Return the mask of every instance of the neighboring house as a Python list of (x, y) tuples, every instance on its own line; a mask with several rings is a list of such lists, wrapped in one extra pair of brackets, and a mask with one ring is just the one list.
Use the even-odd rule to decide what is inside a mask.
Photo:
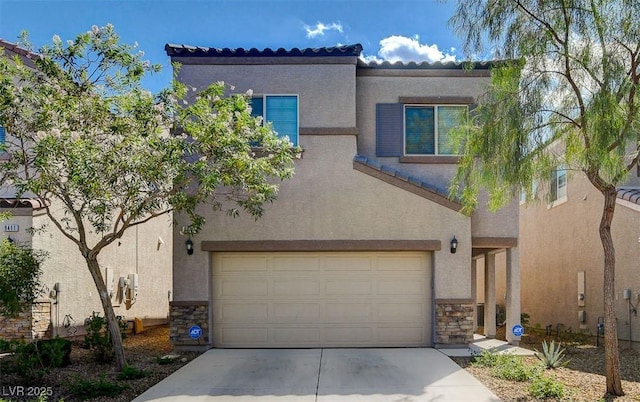
[[(92, 278), (84, 260), (76, 246), (53, 226), (42, 209), (45, 201), (26, 195), (20, 199), (15, 199), (15, 191), (4, 185), (0, 191), (0, 212), (9, 211), (14, 216), (0, 223), (3, 238), (10, 238), (20, 244), (28, 245), (34, 249), (46, 251), (48, 255), (42, 266), (43, 298), (37, 301), (32, 309), (17, 319), (0, 318), (0, 339), (22, 337), (29, 339), (53, 336), (63, 337), (84, 334), (84, 320), (95, 311), (105, 316)], [(173, 233), (171, 219), (157, 218), (147, 223), (131, 229), (118, 241), (104, 250), (99, 259), (103, 270), (102, 274), (112, 292), (115, 314), (123, 316), (127, 320), (138, 318), (147, 324), (167, 322), (172, 285), (172, 272), (171, 268)], [(18, 55), (28, 67), (34, 67), (33, 59), (39, 56), (0, 39), (0, 45), (8, 56)], [(123, 292), (122, 281), (137, 273), (138, 287), (136, 296), (133, 292)], [(47, 231), (39, 231), (32, 235), (27, 231), (31, 228), (41, 228), (45, 224)], [(11, 148), (11, 133), (2, 131), (6, 136), (7, 146)], [(10, 157), (10, 152), (0, 155), (0, 160)], [(56, 211), (54, 203), (51, 208)]]
[[(520, 212), (521, 267), (522, 283), (522, 309), (531, 315), (531, 324), (539, 324), (543, 328), (571, 330), (577, 332), (582, 330), (595, 335), (604, 315), (603, 296), (603, 276), (604, 254), (598, 231), (603, 205), (603, 198), (582, 173), (566, 171), (560, 168), (550, 177), (550, 188), (537, 189), (541, 202), (526, 204), (522, 201)], [(615, 289), (618, 335), (621, 340), (640, 341), (640, 317), (636, 314), (640, 303), (640, 202), (640, 172), (633, 171), (627, 184), (618, 189), (618, 198), (612, 225), (612, 235), (616, 254)]]
[[(472, 340), (475, 316), (476, 258), (486, 257), (489, 277), (493, 277), (496, 253), (503, 252), (509, 265), (507, 312), (508, 325), (519, 323), (518, 201), (496, 214), (479, 211), (470, 218), (460, 213), (461, 205), (447, 197), (447, 187), (459, 161), (447, 145), (448, 130), (464, 117), (489, 82), (489, 64), (476, 63), (474, 70), (457, 63), (368, 64), (360, 59), (361, 45), (308, 49), (217, 49), (168, 44), (165, 48), (172, 61), (181, 64), (177, 79), (199, 90), (218, 80), (230, 84), (238, 94), (252, 89), (254, 114), (262, 114), (277, 130), (303, 149), (302, 158), (295, 161), (295, 177), (281, 184), (278, 200), (267, 206), (265, 215), (257, 221), (245, 214), (236, 219), (216, 211), (206, 212), (207, 222), (202, 232), (192, 237), (196, 251), (190, 256), (186, 251), (181, 216), (174, 230), (174, 300), (171, 304), (171, 339), (178, 348), (238, 347), (325, 347), (436, 346), (468, 343)], [(489, 301), (495, 301), (495, 284), (487, 285)], [(495, 320), (487, 329), (495, 335)], [(509, 341), (517, 343), (519, 338), (510, 334)], [(458, 250), (451, 250), (455, 238)]]

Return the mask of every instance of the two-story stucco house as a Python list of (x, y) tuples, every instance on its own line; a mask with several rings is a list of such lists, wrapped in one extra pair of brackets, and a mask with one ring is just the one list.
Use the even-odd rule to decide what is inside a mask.
[[(0, 212), (9, 212), (13, 215), (7, 220), (0, 222), (1, 237), (49, 253), (42, 265), (42, 297), (23, 315), (16, 319), (0, 317), (0, 339), (11, 338), (23, 338), (28, 339), (59, 336), (64, 337), (84, 334), (84, 321), (95, 311), (104, 316), (102, 307), (95, 285), (84, 260), (76, 245), (68, 239), (53, 225), (43, 209), (43, 205), (49, 205), (54, 213), (62, 213), (51, 200), (42, 200), (25, 193), (17, 200), (15, 189), (3, 182), (0, 188)], [(166, 323), (169, 313), (169, 303), (172, 287), (172, 241), (173, 234), (171, 218), (157, 218), (130, 230), (117, 242), (104, 249), (99, 258), (103, 270), (102, 274), (110, 293), (115, 313), (128, 321), (138, 318), (146, 324)], [(39, 56), (12, 43), (0, 39), (0, 47), (8, 57), (19, 57), (26, 67), (35, 68), (34, 60)], [(11, 157), (13, 139), (10, 131), (0, 127), (0, 141), (7, 144), (7, 152), (0, 153), (0, 162)], [(30, 229), (43, 227), (47, 230), (33, 233)], [(137, 279), (137, 288), (132, 287)]]
[[(485, 258), (487, 278), (493, 278), (496, 253), (504, 252), (507, 266), (507, 325), (519, 323), (518, 201), (495, 215), (482, 210), (469, 217), (460, 213), (461, 206), (446, 193), (458, 160), (448, 145), (448, 130), (466, 115), (489, 81), (490, 64), (477, 64), (471, 70), (460, 64), (369, 64), (360, 59), (361, 45), (311, 49), (225, 49), (170, 45), (165, 48), (173, 63), (180, 63), (179, 81), (201, 90), (213, 82), (225, 81), (239, 94), (252, 89), (253, 112), (272, 122), (276, 131), (304, 149), (301, 158), (295, 162), (295, 176), (281, 185), (278, 201), (268, 206), (263, 217), (256, 221), (249, 216), (233, 218), (219, 212), (202, 210), (208, 216), (204, 230), (192, 238), (196, 247), (192, 255), (186, 252), (181, 216), (174, 230), (174, 299), (171, 305), (171, 339), (178, 348), (232, 347), (329, 347), (440, 346), (471, 342), (475, 323), (476, 259)], [(495, 284), (486, 284), (485, 301), (495, 303)], [(487, 308), (484, 314), (490, 317), (496, 309)], [(188, 331), (197, 324), (204, 331)], [(516, 344), (519, 338), (510, 334), (509, 340)]]

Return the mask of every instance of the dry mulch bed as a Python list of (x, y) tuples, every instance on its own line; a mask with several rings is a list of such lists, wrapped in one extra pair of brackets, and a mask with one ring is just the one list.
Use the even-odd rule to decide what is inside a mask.
[[(123, 402), (131, 400), (196, 357), (198, 353), (184, 353), (173, 363), (162, 365), (158, 363), (157, 358), (172, 353), (172, 346), (169, 340), (169, 330), (165, 327), (149, 328), (141, 334), (131, 335), (124, 341), (128, 364), (150, 373), (147, 377), (135, 380), (116, 380), (118, 372), (113, 365), (95, 363), (89, 351), (81, 348), (81, 341), (74, 342), (71, 358), (71, 365), (54, 371), (32, 384), (28, 384), (16, 376), (2, 370), (2, 360), (0, 360), (0, 388), (8, 389), (13, 386), (34, 386), (51, 387), (53, 394), (48, 400), (57, 401), (62, 398), (66, 401), (72, 402), (80, 400), (69, 393), (68, 383), (76, 378), (95, 379), (103, 375), (105, 379), (127, 386), (125, 390), (116, 397), (103, 397), (92, 399), (92, 401), (109, 402)], [(550, 375), (562, 382), (571, 392), (566, 400), (579, 402), (610, 401), (621, 402), (640, 401), (640, 352), (626, 348), (621, 344), (621, 359), (623, 386), (626, 396), (608, 399), (603, 396), (605, 388), (604, 365), (604, 348), (591, 345), (572, 345), (567, 347), (567, 357), (572, 359), (567, 367), (545, 371)], [(472, 366), (469, 358), (454, 358), (456, 362), (489, 388), (504, 401), (536, 401), (529, 394), (528, 389), (529, 383), (512, 382), (495, 378), (490, 375), (490, 369)], [(541, 338), (525, 335), (520, 346), (540, 349)], [(534, 357), (523, 357), (527, 363), (537, 364), (538, 360)], [(11, 400), (7, 395), (3, 394), (0, 399)]]
[(40, 379), (36, 380), (26, 381), (17, 376), (2, 369), (4, 365), (0, 359), (0, 388), (2, 392), (0, 400), (34, 400), (34, 398), (12, 398), (7, 394), (16, 387), (22, 387), (25, 391), (30, 387), (48, 388), (53, 392), (48, 401), (57, 401), (63, 398), (65, 402), (71, 402), (81, 400), (71, 394), (69, 387), (70, 383), (79, 379), (96, 380), (103, 376), (107, 380), (126, 387), (117, 397), (101, 397), (88, 400), (94, 401), (115, 402), (128, 402), (196, 357), (198, 353), (181, 353), (179, 357), (169, 364), (158, 364), (158, 358), (173, 353), (173, 348), (169, 340), (169, 327), (146, 328), (143, 333), (127, 336), (124, 341), (125, 353), (128, 364), (138, 369), (144, 370), (149, 374), (145, 377), (133, 380), (117, 380), (119, 373), (114, 364), (98, 364), (89, 350), (83, 349), (81, 340), (73, 342), (70, 365), (66, 367), (55, 369)]
[[(570, 361), (567, 366), (545, 371), (545, 375), (551, 376), (563, 384), (569, 395), (564, 400), (580, 402), (612, 401), (619, 402), (640, 401), (640, 351), (633, 349), (629, 349), (624, 341), (620, 343), (620, 354), (622, 385), (625, 395), (621, 397), (605, 397), (606, 383), (604, 372), (604, 348), (595, 346), (595, 339), (592, 344), (567, 344), (565, 354)], [(453, 358), (457, 363), (481, 382), (504, 401), (515, 401), (519, 402), (537, 401), (528, 392), (529, 382), (516, 382), (499, 379), (491, 376), (489, 367), (476, 367), (470, 364), (471, 358)], [(541, 344), (543, 339), (553, 339), (553, 337), (529, 336), (525, 335), (522, 339), (520, 346), (534, 350), (542, 350)], [(522, 357), (525, 363), (533, 365), (541, 363), (536, 357), (532, 356)]]

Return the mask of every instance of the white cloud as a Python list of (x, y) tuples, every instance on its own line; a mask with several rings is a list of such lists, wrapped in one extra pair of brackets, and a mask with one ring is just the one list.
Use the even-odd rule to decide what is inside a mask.
[[(455, 54), (445, 53), (439, 49), (436, 44), (429, 45), (420, 43), (417, 35), (412, 38), (397, 35), (393, 35), (383, 39), (379, 42), (380, 46), (377, 56), (364, 56), (366, 62), (374, 61), (379, 62), (383, 61), (396, 62), (400, 61), (404, 63), (412, 61), (417, 62), (438, 62), (436, 61), (444, 62), (455, 61)], [(452, 53), (456, 49), (451, 49)]]
[(330, 31), (333, 30), (343, 34), (343, 28), (341, 24), (334, 22), (327, 24), (321, 22), (317, 22), (315, 26), (304, 25), (304, 30), (305, 28), (307, 38), (315, 38), (320, 36), (324, 36), (326, 31)]

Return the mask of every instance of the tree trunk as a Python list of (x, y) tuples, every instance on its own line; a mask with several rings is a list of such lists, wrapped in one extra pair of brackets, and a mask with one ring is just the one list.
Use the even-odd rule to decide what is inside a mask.
[(604, 338), (605, 356), (606, 390), (607, 394), (616, 396), (620, 396), (624, 395), (621, 383), (620, 372), (620, 361), (619, 357), (615, 302), (615, 251), (613, 241), (611, 234), (611, 225), (615, 209), (617, 194), (615, 187), (608, 187), (603, 190), (604, 200), (603, 213), (599, 228), (599, 232), (604, 252), (604, 281), (603, 285), (604, 299)]
[(92, 276), (102, 304), (104, 313), (115, 354), (116, 363), (119, 370), (121, 371), (125, 368), (126, 364), (121, 332), (116, 318), (110, 296), (107, 288), (102, 276), (99, 264), (96, 256), (86, 256), (85, 259)]

